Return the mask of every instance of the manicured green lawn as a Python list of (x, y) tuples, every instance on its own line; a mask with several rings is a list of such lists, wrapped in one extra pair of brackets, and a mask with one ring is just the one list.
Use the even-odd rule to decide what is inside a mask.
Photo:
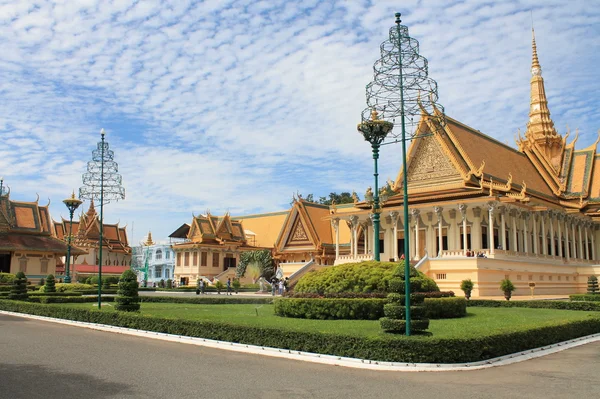
[[(201, 305), (158, 303), (141, 303), (141, 315), (164, 318), (219, 321), (235, 324), (249, 326), (275, 327), (298, 331), (344, 334), (375, 337), (389, 335), (382, 332), (378, 321), (356, 320), (315, 320), (286, 318), (274, 316), (273, 305)], [(600, 312), (573, 311), (563, 310), (519, 308), (496, 308), (468, 307), (468, 317), (458, 319), (432, 320), (428, 332), (439, 338), (477, 337), (502, 332), (525, 330), (531, 328), (558, 324), (565, 322), (585, 319), (589, 317), (600, 317)], [(79, 304), (54, 304), (46, 306), (57, 306), (95, 309), (96, 304), (83, 303)], [(111, 304), (106, 304), (101, 311), (115, 311)]]

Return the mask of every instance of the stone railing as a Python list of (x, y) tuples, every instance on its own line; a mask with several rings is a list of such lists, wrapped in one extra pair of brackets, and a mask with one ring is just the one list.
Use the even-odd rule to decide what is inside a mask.
[(340, 255), (335, 261), (335, 265), (346, 263), (356, 263), (365, 261), (369, 261), (373, 260), (373, 255), (371, 254), (358, 254), (356, 255)]
[[(554, 255), (550, 255), (529, 253), (507, 250), (495, 249), (493, 252), (488, 249), (481, 249), (479, 250), (472, 250), (476, 258), (478, 253), (482, 253), (486, 258), (514, 260), (524, 260), (536, 262), (547, 262), (557, 264), (582, 265), (591, 265), (600, 263), (597, 261), (577, 258), (577, 259), (561, 257)], [(463, 250), (443, 250), (440, 255), (441, 258), (448, 258), (465, 257)]]

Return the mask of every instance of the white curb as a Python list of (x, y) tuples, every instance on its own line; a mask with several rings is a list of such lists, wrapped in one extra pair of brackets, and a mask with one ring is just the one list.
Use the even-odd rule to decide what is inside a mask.
[(14, 316), (69, 325), (148, 338), (240, 352), (254, 354), (346, 367), (384, 371), (456, 371), (477, 370), (506, 365), (544, 356), (589, 343), (600, 341), (600, 333), (586, 336), (543, 347), (537, 348), (478, 362), (450, 364), (424, 363), (410, 363), (384, 362), (306, 352), (243, 344), (162, 333), (92, 323), (67, 320), (19, 313), (0, 310), (0, 314), (4, 314)]

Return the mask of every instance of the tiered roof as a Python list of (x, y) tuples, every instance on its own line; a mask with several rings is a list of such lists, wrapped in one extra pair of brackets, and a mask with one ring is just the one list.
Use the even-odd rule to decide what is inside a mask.
[[(95, 209), (93, 200), (87, 212), (81, 214), (79, 220), (73, 220), (72, 231), (74, 245), (84, 248), (97, 248), (99, 239), (100, 229), (100, 219)], [(115, 253), (131, 254), (131, 248), (128, 243), (126, 227), (122, 227), (118, 224), (109, 224), (103, 223), (103, 248)], [(65, 241), (69, 231), (69, 221), (61, 217), (61, 222), (54, 222), (55, 233), (58, 238)]]

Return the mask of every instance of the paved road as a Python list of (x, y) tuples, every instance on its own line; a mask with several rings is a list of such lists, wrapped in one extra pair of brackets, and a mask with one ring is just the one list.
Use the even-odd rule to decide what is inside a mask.
[(489, 398), (561, 398), (598, 398), (600, 385), (597, 372), (600, 366), (600, 343), (589, 344), (541, 358), (507, 366), (468, 372), (435, 372), (413, 373), (367, 371), (223, 351), (56, 324), (4, 315), (0, 315), (0, 397), (9, 399), (32, 398), (84, 398), (88, 399), (107, 398), (275, 398), (279, 399), (302, 398), (428, 398), (484, 399)]

